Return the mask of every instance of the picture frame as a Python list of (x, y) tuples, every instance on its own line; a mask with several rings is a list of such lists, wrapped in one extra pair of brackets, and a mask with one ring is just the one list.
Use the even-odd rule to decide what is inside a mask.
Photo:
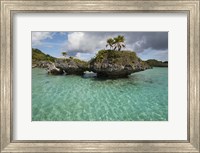
[[(199, 64), (200, 59), (199, 48), (199, 8), (200, 0), (172, 0), (168, 1), (162, 0), (156, 0), (142, 1), (134, 0), (116, 1), (112, 0), (100, 1), (93, 0), (89, 1), (77, 1), (71, 0), (67, 1), (63, 0), (59, 1), (29, 1), (13, 0), (9, 1), (5, 0), (1, 0), (1, 77), (1, 122), (0, 120), (1, 128), (1, 152), (200, 152), (200, 139), (199, 135), (200, 133), (199, 120), (200, 122), (199, 91), (200, 80), (199, 76), (200, 69)], [(23, 141), (13, 140), (13, 77), (13, 43), (12, 45), (13, 37), (13, 15), (20, 12), (27, 13), (39, 13), (43, 12), (47, 13), (66, 12), (95, 12), (99, 13), (104, 12), (133, 12), (142, 13), (146, 12), (157, 13), (164, 13), (183, 12), (187, 13), (188, 27), (188, 66), (188, 126), (188, 137), (186, 141), (154, 140), (111, 140), (113, 141), (105, 140), (80, 140), (82, 141), (75, 140), (71, 141), (71, 140), (64, 141), (58, 140), (33, 140)]]

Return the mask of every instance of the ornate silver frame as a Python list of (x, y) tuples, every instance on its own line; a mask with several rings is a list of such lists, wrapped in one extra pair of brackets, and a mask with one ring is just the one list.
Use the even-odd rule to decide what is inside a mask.
[[(54, 0), (56, 1), (48, 0), (0, 0), (1, 4), (1, 49), (0, 53), (1, 61), (0, 67), (1, 105), (1, 117), (0, 121), (1, 127), (1, 152), (200, 152), (200, 129), (199, 125), (200, 121), (199, 93), (200, 77), (199, 79), (200, 69), (199, 64), (200, 60), (199, 47), (199, 29), (200, 1), (198, 0), (134, 0), (86, 0)], [(13, 48), (12, 43), (12, 30), (13, 22), (12, 24), (13, 14), (22, 12), (32, 13), (47, 12), (55, 13), (58, 12), (142, 12), (160, 12), (167, 12), (171, 13), (176, 12), (186, 12), (188, 20), (188, 137), (187, 141), (102, 141), (49, 141), (14, 141), (12, 138), (13, 131), (12, 120), (12, 101), (13, 99), (12, 94), (13, 90), (12, 58), (13, 60), (12, 51)]]

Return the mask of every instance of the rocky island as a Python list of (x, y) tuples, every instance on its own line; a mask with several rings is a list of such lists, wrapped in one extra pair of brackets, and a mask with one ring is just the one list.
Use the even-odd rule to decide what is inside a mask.
[(85, 71), (92, 71), (92, 72), (97, 74), (97, 77), (102, 78), (123, 78), (127, 77), (132, 73), (142, 71), (149, 69), (153, 67), (166, 67), (168, 66), (168, 62), (164, 62), (155, 60), (150, 60), (144, 61), (139, 58), (136, 54), (135, 52), (128, 50), (122, 50), (120, 49), (125, 48), (124, 40), (125, 41), (124, 37), (119, 35), (118, 37), (108, 39), (106, 47), (110, 46), (110, 49), (105, 50), (101, 50), (97, 52), (96, 56), (89, 61), (88, 62), (77, 59), (73, 57), (66, 58), (67, 52), (62, 52), (63, 58), (56, 58), (44, 53), (38, 49), (32, 49), (32, 68), (36, 67), (45, 68), (49, 74), (56, 75), (60, 75), (64, 74), (69, 75), (83, 75)]
[(37, 49), (32, 49), (33, 58), (32, 61), (33, 68), (35, 67), (46, 68), (47, 72), (50, 74), (56, 75), (60, 75), (64, 74), (69, 75), (73, 74), (74, 75), (83, 75), (85, 71), (91, 71), (95, 73), (97, 73), (97, 77), (117, 78), (121, 78), (126, 77), (132, 73), (145, 70), (151, 68), (146, 62), (137, 57), (135, 52), (129, 51), (123, 51), (103, 50), (99, 51), (95, 58), (94, 58), (87, 62), (74, 58), (69, 58), (63, 59), (55, 58), (45, 54), (41, 51)]
[(90, 62), (90, 70), (96, 73), (97, 73), (97, 77), (120, 78), (127, 77), (132, 73), (145, 70), (151, 68), (147, 63), (138, 58), (135, 52), (131, 51), (122, 51), (106, 50), (102, 50), (100, 51), (99, 51), (95, 58), (93, 58)]
[(85, 71), (86, 71), (89, 69), (89, 65), (88, 62), (82, 61), (78, 59), (70, 57), (71, 58), (56, 58), (49, 55), (44, 54), (43, 52), (38, 49), (34, 49), (33, 47), (32, 52), (32, 67), (46, 68), (47, 72), (50, 74), (57, 75), (61, 75), (65, 73), (65, 74), (70, 75), (83, 75)]

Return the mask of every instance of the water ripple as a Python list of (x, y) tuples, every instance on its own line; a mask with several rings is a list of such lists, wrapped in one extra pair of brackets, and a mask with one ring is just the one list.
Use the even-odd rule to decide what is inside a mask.
[(32, 69), (32, 120), (35, 121), (164, 121), (168, 120), (168, 68), (156, 68), (132, 74), (129, 78), (123, 79), (113, 79), (115, 80), (107, 79), (87, 78), (76, 76), (58, 76), (46, 75), (46, 72), (42, 69)]

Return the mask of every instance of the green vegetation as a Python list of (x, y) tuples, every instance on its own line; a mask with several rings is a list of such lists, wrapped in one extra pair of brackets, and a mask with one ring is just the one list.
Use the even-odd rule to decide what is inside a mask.
[(88, 65), (88, 62), (84, 61), (81, 60), (73, 57), (69, 58), (67, 58), (63, 60), (67, 63), (71, 62), (75, 62), (77, 65), (81, 65), (85, 67), (89, 66)]
[(109, 38), (107, 41), (107, 43), (106, 47), (110, 46), (111, 51), (113, 48), (114, 42), (115, 42), (113, 38)]
[(53, 57), (47, 54), (45, 54), (41, 51), (38, 49), (32, 48), (32, 60), (35, 61), (49, 61), (54, 62), (56, 58)]
[[(59, 58), (55, 58), (47, 54), (45, 54), (41, 51), (38, 49), (32, 48), (32, 64), (35, 65), (41, 65), (41, 62), (53, 62), (55, 63), (58, 59)], [(68, 62), (72, 62), (76, 64), (76, 65), (80, 65), (86, 67), (88, 66), (88, 62), (77, 59), (73, 57), (69, 57), (71, 58), (60, 59), (63, 60), (65, 62), (70, 63)], [(62, 55), (66, 57), (67, 55), (67, 53), (66, 52), (62, 52)], [(45, 64), (47, 63), (42, 63)]]
[(135, 52), (129, 51), (123, 51), (117, 52), (113, 50), (101, 50), (97, 53), (96, 57), (90, 60), (90, 63), (94, 62), (92, 61), (99, 62), (104, 62), (102, 61), (107, 60), (115, 64), (121, 64), (129, 62), (133, 62), (132, 63), (137, 60), (138, 61), (140, 60), (137, 56)]
[(90, 70), (96, 73), (97, 73), (97, 77), (116, 78), (125, 78), (132, 73), (145, 70), (151, 68), (146, 62), (137, 57), (136, 53), (132, 51), (124, 51), (104, 50), (100, 50), (97, 54), (95, 58), (93, 58), (90, 62)]
[(80, 60), (81, 59), (73, 58), (73, 61), (78, 64), (82, 65), (86, 67), (88, 66), (88, 62)]
[(150, 66), (152, 68), (147, 62), (143, 61), (141, 59), (139, 60), (141, 63), (142, 67), (149, 67)]
[(67, 56), (67, 52), (62, 52), (62, 56), (66, 58)]
[(150, 66), (155, 67), (168, 67), (168, 61), (162, 62), (163, 61), (158, 61), (154, 59), (150, 59), (146, 61)]
[(118, 35), (118, 36), (113, 38), (109, 38), (107, 41), (107, 43), (106, 47), (110, 46), (110, 50), (114, 49), (113, 50), (119, 49), (117, 50), (119, 51), (123, 48), (125, 48), (125, 40), (124, 36)]

